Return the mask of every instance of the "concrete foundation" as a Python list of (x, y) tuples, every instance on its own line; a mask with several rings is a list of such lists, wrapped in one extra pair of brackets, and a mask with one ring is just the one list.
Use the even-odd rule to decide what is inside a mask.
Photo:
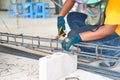
[(67, 75), (72, 73), (77, 70), (77, 55), (68, 54), (59, 52), (60, 53), (56, 53), (52, 55), (46, 57), (40, 58), (39, 63), (39, 80), (58, 80), (63, 77)]
[(77, 55), (68, 54), (60, 52), (58, 53), (56, 53), (52, 55), (45, 57), (39, 59), (39, 80), (99, 80), (97, 79), (102, 80), (113, 80), (111, 79), (110, 79), (101, 75), (97, 74), (82, 70), (78, 69), (77, 68)]
[(86, 71), (82, 70), (80, 70), (80, 69), (76, 71), (67, 76), (64, 77), (58, 80), (114, 80), (109, 78), (108, 78), (101, 75), (100, 75)]

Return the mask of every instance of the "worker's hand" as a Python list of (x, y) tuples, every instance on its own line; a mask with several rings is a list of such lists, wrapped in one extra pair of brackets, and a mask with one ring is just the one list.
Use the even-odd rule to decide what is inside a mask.
[(74, 34), (71, 36), (69, 36), (63, 40), (61, 44), (62, 44), (62, 48), (67, 51), (69, 51), (69, 49), (71, 46), (72, 45), (81, 41), (82, 41), (80, 35), (78, 34)]
[(58, 31), (58, 36), (65, 36), (66, 35), (65, 30), (66, 26), (65, 28), (65, 21), (63, 16), (59, 16), (57, 19), (57, 23)]
[(61, 26), (63, 31), (67, 28), (65, 28), (65, 21), (63, 16), (59, 16), (57, 19), (57, 22), (58, 30), (60, 30)]

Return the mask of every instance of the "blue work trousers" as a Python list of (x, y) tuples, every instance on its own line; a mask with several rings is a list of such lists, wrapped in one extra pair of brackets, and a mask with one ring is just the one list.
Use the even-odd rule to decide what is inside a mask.
[[(76, 33), (80, 33), (85, 31), (89, 31), (93, 29), (97, 29), (98, 25), (90, 26), (89, 26), (85, 24), (85, 20), (87, 17), (87, 15), (79, 12), (72, 12), (68, 14), (67, 19), (68, 24), (71, 30), (68, 34), (68, 36)], [(114, 33), (110, 35), (98, 40), (92, 41), (85, 42), (88, 43), (97, 44), (95, 45), (100, 44), (104, 46), (111, 46), (116, 47), (120, 46), (120, 36), (119, 36), (115, 33)], [(104, 50), (102, 51), (104, 55), (115, 56), (116, 54), (120, 54), (120, 49), (116, 50)], [(82, 51), (91, 52), (95, 52), (95, 48), (80, 47)]]

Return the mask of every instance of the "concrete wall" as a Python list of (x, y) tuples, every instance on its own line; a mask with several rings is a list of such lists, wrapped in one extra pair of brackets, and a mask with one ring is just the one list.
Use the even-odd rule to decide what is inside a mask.
[[(16, 3), (16, 0), (4, 0), (0, 0), (0, 9), (7, 9), (8, 8), (8, 4), (11, 2)], [(26, 0), (17, 0), (19, 2), (24, 2)]]
[(8, 5), (10, 2), (10, 0), (0, 0), (0, 9), (7, 9)]

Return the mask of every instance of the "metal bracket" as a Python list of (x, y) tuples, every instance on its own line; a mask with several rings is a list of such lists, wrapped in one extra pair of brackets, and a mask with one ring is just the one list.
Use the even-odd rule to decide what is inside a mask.
[(81, 80), (77, 77), (68, 77), (66, 78), (64, 79), (66, 80)]

